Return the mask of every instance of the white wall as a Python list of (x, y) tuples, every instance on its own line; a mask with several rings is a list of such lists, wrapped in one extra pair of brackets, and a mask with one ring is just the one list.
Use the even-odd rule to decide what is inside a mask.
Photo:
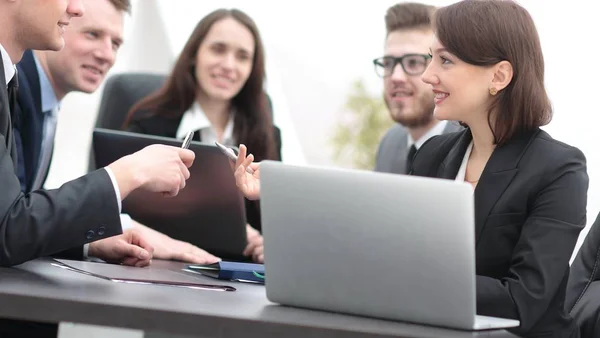
[[(299, 2), (264, 0), (245, 1), (241, 0), (200, 1), (194, 0), (143, 0), (134, 3), (134, 14), (127, 31), (126, 41), (113, 72), (136, 70), (140, 68), (164, 71), (170, 67), (169, 63), (179, 52), (197, 21), (210, 11), (219, 7), (236, 7), (245, 11), (256, 20), (265, 42), (267, 56), (268, 90), (273, 98), (277, 123), (284, 128), (284, 146), (289, 147), (296, 157), (288, 159), (292, 163), (331, 165), (329, 141), (337, 116), (342, 110), (351, 82), (362, 77), (374, 93), (381, 92), (382, 84), (372, 71), (371, 59), (382, 55), (384, 32), (383, 18), (386, 8), (397, 2), (389, 0), (345, 2), (312, 0)], [(600, 4), (594, 0), (550, 1), (528, 0), (519, 2), (529, 10), (538, 26), (546, 59), (547, 86), (555, 109), (554, 121), (545, 128), (556, 138), (581, 148), (587, 156), (590, 179), (588, 225), (592, 222), (600, 209), (600, 154), (596, 151), (594, 137), (598, 129), (598, 104), (594, 101), (600, 72), (596, 64), (598, 33), (597, 15)], [(56, 149), (48, 186), (54, 187), (85, 172), (91, 129), (94, 123), (99, 97), (98, 92), (92, 95), (71, 94), (65, 99), (60, 115)], [(424, 1), (436, 5), (445, 5), (453, 1)], [(170, 41), (160, 34), (160, 27), (164, 27)]]

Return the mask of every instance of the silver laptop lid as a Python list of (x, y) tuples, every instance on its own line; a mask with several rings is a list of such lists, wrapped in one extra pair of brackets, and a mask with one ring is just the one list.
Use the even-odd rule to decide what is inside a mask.
[(268, 299), (276, 303), (404, 321), (460, 328), (473, 328), (476, 314), (473, 191), (469, 184), (446, 180), (341, 169), (292, 166), (265, 160), (261, 166), (261, 207), (265, 252), (266, 289)]

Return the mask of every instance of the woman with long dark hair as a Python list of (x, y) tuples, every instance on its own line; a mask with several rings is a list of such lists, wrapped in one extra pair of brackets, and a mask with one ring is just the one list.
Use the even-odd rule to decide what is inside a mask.
[[(129, 131), (160, 136), (182, 138), (190, 131), (195, 131), (194, 140), (210, 143), (217, 141), (226, 145), (247, 144), (252, 147), (258, 160), (281, 160), (281, 139), (279, 129), (273, 125), (269, 99), (263, 89), (265, 74), (265, 56), (261, 38), (255, 23), (248, 15), (236, 9), (219, 9), (209, 14), (199, 22), (188, 40), (164, 86), (132, 107), (126, 122), (126, 127)], [(262, 243), (262, 238), (254, 228), (260, 229), (260, 216), (257, 202), (246, 201), (247, 221), (255, 228), (247, 227), (250, 245), (246, 252), (259, 262), (261, 254), (255, 253)]]

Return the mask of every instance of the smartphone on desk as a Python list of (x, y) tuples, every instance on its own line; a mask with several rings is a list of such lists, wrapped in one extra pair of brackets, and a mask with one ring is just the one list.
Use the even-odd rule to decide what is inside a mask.
[[(237, 163), (238, 156), (235, 151), (231, 148), (219, 143), (220, 142), (215, 141), (216, 146), (231, 160), (235, 163), (236, 161)], [(247, 167), (246, 170), (248, 173), (252, 174), (255, 172), (249, 167)]]

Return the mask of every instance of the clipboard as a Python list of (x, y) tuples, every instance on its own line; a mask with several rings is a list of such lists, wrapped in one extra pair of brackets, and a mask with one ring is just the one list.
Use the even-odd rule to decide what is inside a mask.
[(55, 259), (51, 264), (56, 267), (113, 282), (120, 283), (148, 285), (158, 285), (176, 287), (180, 287), (203, 290), (233, 292), (237, 289), (227, 285), (211, 284), (201, 283), (194, 277), (166, 269), (152, 269), (152, 267), (142, 268), (102, 263), (79, 261), (72, 261)]

